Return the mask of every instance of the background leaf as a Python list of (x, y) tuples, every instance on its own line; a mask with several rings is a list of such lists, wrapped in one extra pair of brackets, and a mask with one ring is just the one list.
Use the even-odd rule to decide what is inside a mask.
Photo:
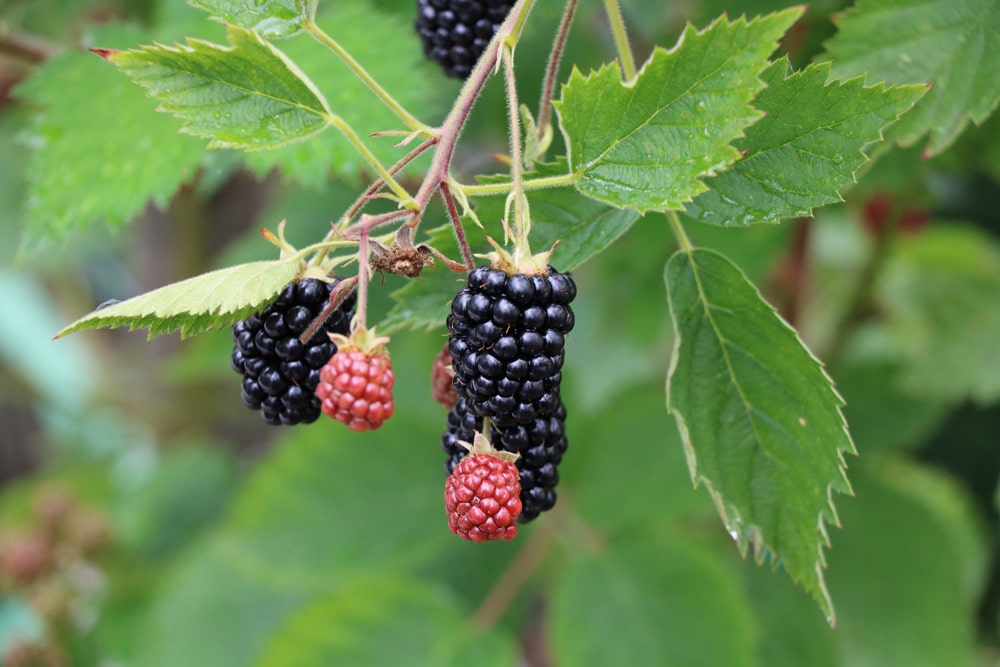
[(956, 3), (951, 0), (927, 0), (917, 3), (906, 0), (859, 0), (855, 6), (836, 19), (838, 33), (827, 43), (824, 57), (833, 60), (833, 76), (845, 78), (866, 75), (870, 83), (933, 83), (933, 87), (922, 101), (894, 129), (891, 136), (905, 146), (913, 144), (929, 133), (926, 152), (931, 155), (938, 154), (952, 143), (970, 121), (981, 123), (995, 110), (1000, 100), (1000, 79), (994, 74), (1000, 66), (1000, 42), (995, 38), (1000, 31), (1000, 4), (993, 0), (972, 0)]
[(289, 36), (297, 32), (307, 17), (305, 0), (189, 0), (189, 4), (211, 13), (214, 20), (255, 31), (265, 37), (273, 38)]
[(840, 201), (840, 191), (854, 180), (854, 174), (868, 160), (862, 150), (868, 145), (881, 140), (883, 129), (893, 122), (926, 91), (922, 86), (909, 86), (896, 88), (864, 87), (862, 79), (826, 84), (830, 68), (829, 64), (814, 65), (801, 72), (788, 74), (789, 62), (784, 57), (770, 66), (761, 76), (767, 86), (754, 101), (754, 106), (768, 115), (747, 129), (745, 137), (734, 144), (745, 154), (733, 167), (709, 180), (709, 188), (686, 207), (687, 213), (699, 221), (720, 225), (746, 225), (758, 223), (778, 223), (782, 218), (810, 216), (813, 208)]
[(216, 270), (156, 289), (152, 291), (92, 312), (60, 331), (57, 337), (83, 329), (127, 326), (132, 329), (149, 327), (149, 338), (180, 329), (183, 337), (230, 324), (254, 312), (282, 290), (296, 275), (299, 269), (298, 260), (275, 260), (249, 263)]
[[(841, 509), (845, 527), (830, 555), (829, 584), (838, 606), (838, 626), (834, 634), (843, 664), (859, 667), (906, 664), (916, 667), (937, 667), (941, 665), (969, 666), (980, 663), (974, 659), (972, 624), (968, 621), (975, 613), (965, 578), (966, 568), (981, 558), (981, 545), (957, 538), (952, 529), (975, 531), (975, 524), (956, 488), (940, 476), (906, 464), (861, 465), (853, 477), (858, 497), (844, 500)], [(948, 518), (943, 521), (936, 514), (943, 511)]]
[(881, 300), (889, 310), (889, 325), (896, 333), (904, 354), (901, 382), (912, 394), (953, 402), (969, 397), (983, 405), (1000, 400), (1000, 351), (995, 334), (1000, 328), (1000, 245), (991, 237), (968, 226), (943, 224), (931, 228), (915, 238), (902, 240), (887, 269), (879, 289)]
[(621, 208), (630, 207), (641, 212), (682, 208), (683, 203), (707, 189), (701, 180), (725, 168), (739, 158), (739, 153), (729, 144), (762, 115), (749, 104), (763, 85), (758, 78), (779, 38), (803, 12), (799, 7), (747, 21), (742, 17), (733, 22), (723, 17), (700, 33), (689, 25), (673, 51), (657, 48), (634, 82), (623, 84), (617, 63), (605, 66), (585, 77), (575, 69), (556, 106), (568, 149), (571, 168), (580, 178), (576, 185), (583, 193)]
[(597, 553), (578, 553), (558, 578), (552, 601), (551, 641), (556, 663), (583, 667), (619, 664), (664, 667), (706, 665), (754, 666), (752, 617), (732, 574), (711, 553), (674, 539), (670, 541), (642, 539), (617, 543)]
[(472, 627), (467, 613), (456, 600), (444, 592), (413, 581), (386, 577), (352, 582), (331, 595), (319, 599), (294, 614), (272, 637), (259, 660), (253, 663), (258, 667), (326, 667), (330, 665), (406, 665), (434, 667), (506, 667), (514, 663), (513, 642), (500, 631), (481, 632)]
[(233, 47), (225, 47), (189, 37), (186, 46), (171, 47), (158, 45), (109, 54), (106, 58), (160, 101), (159, 109), (172, 113), (184, 121), (182, 132), (211, 139), (208, 148), (226, 147), (253, 150), (269, 149), (304, 139), (326, 128), (329, 111), (321, 94), (292, 61), (254, 32), (230, 25), (226, 33)]
[[(98, 220), (118, 228), (144, 209), (148, 201), (164, 208), (181, 183), (193, 177), (203, 155), (203, 143), (194, 137), (176, 135), (181, 123), (166, 114), (154, 114), (155, 102), (146, 98), (143, 90), (92, 54), (71, 50), (45, 62), (16, 89), (16, 95), (37, 110), (33, 123), (22, 135), (27, 148), (25, 177), (28, 187), (24, 211), (27, 248), (53, 242)], [(125, 46), (147, 36), (137, 28), (123, 25), (111, 25), (96, 32), (101, 46)]]
[(819, 363), (733, 264), (715, 252), (697, 249), (673, 255), (665, 272), (670, 309), (675, 325), (675, 351), (668, 383), (667, 406), (675, 415), (685, 443), (692, 479), (707, 486), (730, 532), (744, 550), (751, 543), (759, 559), (772, 552), (794, 579), (816, 598), (825, 614), (832, 619), (833, 609), (823, 579), (823, 546), (828, 540), (823, 522), (837, 520), (830, 492), (850, 490), (844, 472), (843, 453), (854, 451), (839, 409), (842, 402)]

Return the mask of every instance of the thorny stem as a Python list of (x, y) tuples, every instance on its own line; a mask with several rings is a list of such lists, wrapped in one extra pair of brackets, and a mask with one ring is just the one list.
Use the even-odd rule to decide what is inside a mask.
[[(518, 34), (514, 29), (521, 25), (536, 0), (519, 0), (486, 49), (483, 55), (466, 81), (452, 109), (436, 132), (436, 146), (432, 162), (417, 193), (412, 199), (415, 211), (423, 211), (433, 195), (449, 177), (450, 165), (459, 136), (486, 82), (496, 66), (499, 51), (506, 37)], [(412, 214), (405, 210), (369, 217), (343, 230), (344, 237), (350, 237), (364, 230), (371, 230)], [(420, 215), (413, 215), (408, 224), (415, 230), (420, 221)]]
[(441, 182), (440, 189), (448, 213), (453, 225), (454, 231), (467, 268), (470, 272), (475, 267), (475, 263), (464, 230), (450, 187), (447, 182)]
[(687, 236), (683, 228), (682, 224), (676, 211), (667, 211), (666, 215), (680, 247), (684, 252), (690, 252), (695, 248)]
[(399, 197), (400, 202), (405, 208), (413, 210), (419, 208), (411, 196), (392, 176), (376, 157), (360, 139), (351, 127), (341, 118), (333, 114), (325, 114), (327, 122), (340, 130), (345, 136), (357, 149), (385, 182), (388, 187)]
[(609, 21), (622, 69), (623, 81), (632, 81), (636, 75), (636, 68), (621, 9), (617, 0), (604, 0), (605, 8)]
[[(536, 0), (519, 0), (495, 35), (465, 83), (451, 111), (439, 129), (439, 142), (431, 165), (420, 188), (414, 198), (418, 205), (423, 209), (433, 194), (448, 177), (452, 158), (460, 134), (481, 91), (497, 64), (500, 50), (508, 39), (516, 39), (525, 20)], [(409, 224), (415, 229), (419, 222), (416, 218)]]
[(393, 97), (383, 88), (376, 81), (340, 44), (319, 27), (313, 20), (309, 19), (303, 25), (303, 29), (314, 38), (332, 51), (385, 103), (408, 128), (426, 137), (431, 135), (431, 130), (412, 115)]
[[(366, 189), (345, 212), (337, 223), (331, 226), (331, 230), (326, 235), (323, 240), (324, 244), (331, 241), (335, 238), (345, 236), (344, 231), (351, 220), (360, 211), (373, 195), (377, 193), (385, 184), (384, 178), (379, 178)], [(389, 174), (394, 175), (437, 142), (437, 138), (433, 137), (426, 140), (407, 154), (388, 169)], [(326, 259), (326, 252), (320, 252), (310, 263), (317, 266)], [(409, 211), (403, 211), (404, 216)]]
[[(362, 193), (347, 211), (343, 215), (337, 227), (342, 228), (361, 210), (371, 196), (378, 192), (385, 184), (384, 178), (379, 178)], [(437, 142), (437, 138), (433, 137), (426, 140), (412, 150), (388, 169), (389, 174), (395, 175), (400, 170), (420, 155)]]
[[(345, 215), (332, 233), (339, 233), (344, 238), (360, 238), (364, 248), (359, 250), (359, 259), (364, 259), (359, 266), (358, 323), (363, 325), (367, 294), (368, 270), (368, 236), (378, 227), (409, 217), (408, 224), (413, 231), (419, 226), (423, 212), (434, 194), (450, 178), (450, 165), (460, 134), (486, 82), (496, 67), (500, 56), (501, 49), (508, 49), (517, 42), (526, 19), (537, 0), (518, 0), (510, 12), (466, 81), (453, 107), (444, 121), (430, 136), (436, 144), (431, 164), (416, 194), (411, 197), (392, 177), (392, 173), (405, 165), (406, 157), (392, 171), (385, 169), (342, 120), (330, 114), (328, 121), (340, 128), (375, 168), (385, 185), (392, 189), (406, 208), (374, 216), (362, 215), (356, 224), (345, 226), (351, 217), (361, 209), (352, 206), (350, 216)], [(326, 43), (318, 34), (323, 34), (316, 27), (313, 36)], [(374, 191), (368, 194), (366, 200), (381, 186), (373, 184)], [(422, 144), (418, 149), (422, 152), (429, 146)], [(512, 117), (518, 119), (515, 112)]]
[(547, 65), (537, 119), (537, 130), (539, 140), (543, 139), (549, 130), (551, 122), (552, 103), (559, 67), (577, 5), (577, 0), (569, 0), (564, 11), (556, 38)]

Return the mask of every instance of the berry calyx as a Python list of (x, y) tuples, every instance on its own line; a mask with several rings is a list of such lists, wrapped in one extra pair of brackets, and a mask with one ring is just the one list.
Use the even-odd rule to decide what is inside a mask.
[(481, 433), (476, 433), (474, 446), (464, 443), (469, 449), (468, 454), (457, 464), (446, 482), (444, 498), (449, 530), (466, 540), (477, 542), (513, 539), (517, 533), (517, 521), (522, 509), (520, 497), (521, 491), (518, 469), (514, 462), (517, 456), (495, 450)]
[(395, 412), (392, 393), (395, 377), (388, 352), (384, 345), (389, 339), (374, 337), (374, 330), (359, 328), (349, 337), (332, 333), (330, 337), (338, 349), (321, 369), (316, 395), (325, 414), (343, 423), (352, 430), (360, 432), (379, 428)]
[(452, 359), (447, 342), (435, 358), (432, 369), (431, 379), (432, 383), (431, 387), (433, 398), (447, 409), (452, 409), (457, 399), (457, 395), (453, 385), (454, 371), (452, 367)]

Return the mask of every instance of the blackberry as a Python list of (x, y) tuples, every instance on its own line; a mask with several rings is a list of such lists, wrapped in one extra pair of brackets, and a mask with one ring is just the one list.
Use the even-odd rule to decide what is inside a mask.
[[(494, 447), (501, 451), (517, 452), (520, 456), (516, 462), (520, 475), (522, 511), (519, 518), (520, 523), (527, 523), (555, 505), (558, 479), (558, 466), (567, 448), (565, 429), (566, 409), (560, 401), (549, 417), (538, 418), (531, 424), (501, 428), (495, 425), (491, 426), (489, 437)], [(449, 475), (469, 452), (458, 441), (472, 442), (477, 431), (482, 432), (483, 418), (469, 411), (465, 399), (460, 397), (449, 412), (447, 419), (447, 431), (442, 438), (442, 447), (449, 457), (446, 464), (446, 469)]]
[(467, 409), (479, 417), (488, 417), (502, 430), (517, 425), (529, 425), (553, 414), (561, 402), (559, 393), (566, 335), (572, 330), (575, 320), (570, 304), (576, 293), (576, 287), (571, 277), (550, 267), (547, 275), (508, 274), (497, 268), (479, 267), (469, 273), (467, 285), (454, 297), (447, 321), (450, 336), (449, 345), (455, 377), (453, 383), (458, 395), (465, 398)]
[(337, 346), (329, 338), (328, 333), (348, 334), (355, 296), (352, 292), (307, 343), (302, 343), (299, 337), (327, 306), (336, 280), (332, 284), (311, 277), (287, 285), (277, 299), (264, 310), (234, 324), (231, 330), (235, 343), (231, 359), (233, 370), (243, 376), (241, 396), (244, 404), (251, 409), (259, 409), (264, 420), (271, 424), (297, 424), (314, 422), (321, 414), (321, 401), (314, 393), (320, 379), (320, 370), (337, 351)]
[(516, 0), (418, 0), (415, 27), (423, 46), (424, 55), (441, 66), (446, 75), (461, 79), (467, 78), (487, 46), (514, 5)]

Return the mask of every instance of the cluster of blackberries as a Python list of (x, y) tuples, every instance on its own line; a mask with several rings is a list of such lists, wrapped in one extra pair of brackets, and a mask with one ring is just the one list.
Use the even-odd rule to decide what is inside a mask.
[(479, 266), (469, 274), (467, 285), (455, 296), (447, 322), (455, 388), (458, 399), (448, 414), (448, 430), (441, 442), (449, 457), (448, 468), (450, 472), (466, 452), (457, 441), (471, 442), (474, 432), (482, 430), (484, 417), (491, 421), (490, 439), (495, 448), (520, 454), (517, 464), (521, 474), (522, 523), (553, 507), (556, 499), (557, 467), (567, 447), (564, 425), (567, 414), (560, 395), (565, 339), (575, 322), (570, 304), (577, 292), (572, 278), (549, 267), (548, 275), (509, 274), (499, 269)]
[(328, 333), (348, 334), (355, 294), (350, 294), (306, 343), (299, 338), (328, 305), (331, 294), (338, 281), (330, 283), (315, 278), (306, 278), (286, 286), (278, 298), (264, 310), (236, 323), (231, 330), (235, 343), (231, 359), (233, 369), (243, 376), (241, 399), (249, 409), (259, 409), (266, 423), (289, 425), (314, 422), (321, 413), (321, 401), (315, 394), (322, 368), (337, 351), (337, 345), (330, 340)]
[(416, 29), (422, 43), (425, 56), (439, 64), (448, 76), (466, 79), (515, 3), (515, 0), (417, 0)]

